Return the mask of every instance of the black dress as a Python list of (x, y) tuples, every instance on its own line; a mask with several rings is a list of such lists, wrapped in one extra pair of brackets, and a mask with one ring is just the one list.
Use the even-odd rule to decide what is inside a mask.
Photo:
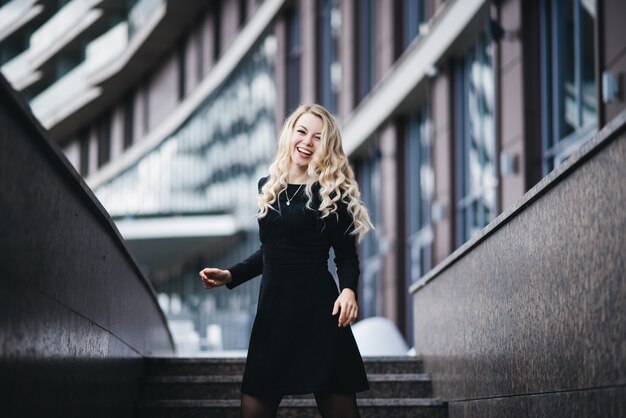
[[(280, 194), (279, 203), (274, 205), (277, 211), (271, 210), (259, 222), (261, 248), (244, 261), (229, 268), (233, 281), (227, 287), (232, 288), (262, 273), (257, 313), (253, 325), (241, 391), (253, 395), (280, 395), (319, 392), (352, 393), (368, 390), (369, 387), (363, 363), (350, 327), (338, 328), (338, 315), (332, 316), (333, 305), (339, 294), (336, 284), (328, 269), (329, 248), (333, 246), (340, 287), (356, 290), (360, 272), (355, 237), (349, 234), (353, 222), (344, 204), (338, 207), (339, 218), (334, 215), (319, 220), (319, 212), (306, 208), (307, 197), (303, 185), (298, 192), (299, 185), (288, 185), (289, 206), (285, 192)], [(319, 185), (313, 188), (314, 193), (313, 208), (319, 207)], [(266, 179), (259, 180), (259, 190)]]

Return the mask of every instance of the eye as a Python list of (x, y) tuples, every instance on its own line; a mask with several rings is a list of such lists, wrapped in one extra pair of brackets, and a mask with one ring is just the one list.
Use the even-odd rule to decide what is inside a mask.
[(321, 139), (321, 137), (317, 136), (314, 137), (314, 138), (316, 141), (320, 141)]
[(306, 134), (305, 133), (304, 130), (300, 129), (298, 129), (297, 132), (298, 133), (302, 135)]

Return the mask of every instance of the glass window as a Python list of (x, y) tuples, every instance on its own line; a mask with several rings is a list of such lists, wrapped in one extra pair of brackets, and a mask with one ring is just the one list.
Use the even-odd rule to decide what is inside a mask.
[[(183, 125), (128, 169), (95, 190), (96, 194), (113, 218), (164, 215), (174, 213), (212, 213), (219, 212), (234, 213), (247, 207), (255, 209), (256, 195), (240, 192), (244, 190), (256, 190), (256, 182), (267, 170), (267, 164), (275, 149), (275, 122), (276, 90), (273, 66), (276, 54), (276, 37), (268, 32), (226, 81), (198, 107)], [(146, 94), (145, 90), (138, 94)]]
[(243, 26), (245, 24), (247, 17), (248, 13), (247, 6), (247, 0), (239, 0), (238, 10), (239, 12), (239, 26)]
[(143, 133), (146, 134), (150, 131), (150, 100), (149, 96), (150, 92), (150, 84), (147, 78), (143, 82), (143, 86), (141, 94), (142, 96), (142, 121)]
[(186, 48), (187, 38), (183, 38), (177, 46), (176, 56), (177, 60), (178, 80), (177, 78), (178, 99), (183, 100), (185, 96), (186, 92), (186, 75), (187, 70), (186, 59)]
[(356, 98), (355, 102), (358, 103), (367, 95), (373, 86), (374, 78), (373, 72), (374, 70), (374, 58), (373, 47), (375, 27), (374, 17), (374, 4), (373, 0), (363, 0), (355, 2), (356, 12), (355, 16), (356, 39), (355, 57), (356, 67)]
[(543, 167), (544, 175), (551, 171), (568, 157), (595, 133), (597, 124), (597, 108), (594, 49), (594, 29), (596, 17), (596, 2), (592, 0), (557, 0), (551, 1), (543, 0), (541, 13), (542, 43), (542, 69), (543, 145)]
[(79, 169), (81, 176), (86, 177), (89, 173), (89, 157), (90, 151), (89, 130), (84, 130), (80, 133), (79, 137), (80, 145), (79, 143), (80, 151), (79, 163), (80, 167)]
[(123, 136), (123, 146), (125, 150), (133, 143), (134, 139), (134, 124), (135, 120), (134, 115), (134, 91), (132, 91), (126, 95), (123, 104), (124, 117)]
[[(360, 313), (363, 318), (382, 315), (382, 269), (380, 247), (376, 230), (365, 235), (361, 243), (362, 296), (359, 303)], [(368, 156), (358, 164), (358, 179), (363, 201), (374, 225), (380, 225), (380, 212), (377, 199), (380, 195), (380, 160), (377, 146), (373, 146)]]
[[(406, 121), (404, 131), (405, 201), (406, 241), (404, 255), (406, 270), (405, 289), (414, 283), (433, 267), (433, 241), (434, 237), (431, 214), (431, 207), (434, 194), (434, 173), (432, 163), (431, 123), (425, 105), (421, 111), (413, 115)], [(409, 341), (413, 339), (413, 296), (407, 293), (405, 301), (406, 330)]]
[(199, 84), (202, 79), (203, 79), (204, 75), (204, 58), (205, 40), (203, 34), (203, 26), (201, 22), (197, 28), (195, 32), (195, 42), (196, 64), (196, 78)]
[(456, 71), (456, 105), (457, 173), (456, 179), (457, 189), (457, 245), (459, 246), (476, 234), (497, 215), (496, 142), (494, 116), (494, 76), (491, 43), (483, 34), (459, 64)]
[(401, 9), (402, 17), (402, 29), (403, 49), (406, 49), (411, 42), (419, 35), (420, 26), (425, 20), (424, 0), (403, 0)]
[(110, 157), (111, 143), (111, 134), (112, 112), (108, 110), (99, 121), (97, 125), (98, 157), (98, 168), (104, 164), (109, 161)]
[(300, 23), (299, 10), (296, 5), (288, 11), (287, 18), (287, 33), (286, 76), (286, 109), (288, 114), (300, 104), (300, 59), (302, 51), (300, 33), (301, 28)]
[(22, 32), (15, 33), (0, 42), (0, 66), (4, 65), (21, 53), (29, 48), (30, 33), (31, 35), (32, 31), (27, 29)]
[(415, 115), (408, 120), (406, 130), (405, 150), (406, 166), (407, 228), (407, 274), (409, 278), (408, 283), (414, 283), (428, 271), (432, 268), (432, 251), (433, 233), (431, 219), (431, 206), (434, 189), (434, 175), (431, 157), (432, 149), (430, 135), (430, 122), (425, 109), (423, 111)]
[(318, 26), (318, 78), (317, 82), (318, 90), (318, 99), (320, 103), (333, 113), (337, 110), (337, 95), (340, 83), (340, 67), (338, 55), (338, 42), (341, 26), (341, 15), (338, 0), (322, 0), (317, 3), (319, 8), (318, 13), (319, 19)]
[(216, 61), (219, 59), (221, 51), (221, 41), (222, 21), (221, 17), (222, 11), (222, 1), (216, 1), (212, 2), (213, 28), (213, 60)]

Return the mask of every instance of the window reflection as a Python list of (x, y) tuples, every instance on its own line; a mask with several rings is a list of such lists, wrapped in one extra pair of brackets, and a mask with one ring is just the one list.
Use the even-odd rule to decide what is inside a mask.
[[(364, 236), (361, 247), (362, 283), (362, 297), (359, 302), (361, 315), (365, 318), (382, 314), (380, 310), (382, 303), (382, 269), (378, 229)], [(380, 163), (378, 147), (376, 143), (370, 149), (369, 155), (358, 164), (359, 183), (362, 195), (362, 199), (369, 212), (370, 217), (374, 225), (381, 225), (379, 206), (381, 193), (379, 181), (380, 177)]]
[(341, 19), (340, 2), (337, 0), (323, 0), (318, 3), (318, 42), (319, 46), (318, 50), (319, 54), (318, 75), (318, 90), (317, 94), (319, 102), (327, 108), (331, 112), (335, 113), (337, 109), (337, 94), (340, 88), (341, 76), (341, 66), (338, 55), (339, 45), (339, 39), (341, 27)]
[(596, 0), (557, 0), (553, 1), (543, 0), (542, 5), (542, 37), (543, 109), (544, 175), (555, 168), (594, 134), (597, 121), (596, 84), (594, 66), (595, 59), (594, 32), (596, 13)]
[(460, 245), (476, 234), (497, 215), (497, 205), (496, 144), (494, 114), (494, 76), (492, 60), (492, 52), (489, 40), (484, 35), (479, 37), (476, 43), (459, 64), (457, 71), (458, 88), (457, 97), (457, 106), (458, 176), (459, 198), (457, 205), (457, 245)]
[(426, 20), (425, 15), (425, 4), (424, 0), (404, 0), (399, 7), (402, 19), (403, 30), (402, 33), (402, 46), (405, 50), (409, 45), (420, 33), (420, 25)]
[(406, 147), (407, 222), (408, 231), (407, 240), (408, 259), (407, 259), (409, 283), (415, 282), (432, 267), (432, 250), (433, 234), (431, 220), (431, 207), (434, 190), (434, 173), (431, 158), (430, 124), (425, 108), (420, 113), (412, 116), (407, 123)]
[(267, 163), (273, 152), (275, 136), (274, 119), (276, 97), (272, 63), (275, 50), (272, 46), (273, 38), (271, 34), (266, 36), (233, 74), (227, 82), (201, 105), (184, 125), (130, 169), (108, 183), (96, 189), (96, 194), (112, 216), (117, 217), (205, 212), (204, 213), (232, 211), (239, 206), (250, 207), (255, 205), (254, 193), (241, 193), (254, 187), (258, 179), (265, 171)]

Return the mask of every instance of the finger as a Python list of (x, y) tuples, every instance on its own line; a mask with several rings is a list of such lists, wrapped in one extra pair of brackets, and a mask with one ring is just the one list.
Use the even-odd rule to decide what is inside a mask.
[(339, 310), (339, 301), (337, 300), (334, 304), (332, 314), (333, 316), (337, 314)]
[(220, 279), (209, 279), (209, 283), (211, 286), (212, 287), (219, 287), (223, 285), (224, 285), (224, 281), (223, 281)]
[(347, 322), (349, 326), (356, 318), (357, 317), (355, 316), (354, 309), (350, 311), (349, 317)]
[(214, 280), (207, 278), (203, 278), (202, 281), (205, 288), (209, 289), (215, 287), (216, 284)]
[(203, 278), (208, 279), (215, 275), (217, 269), (211, 268), (204, 268), (200, 273)]
[(205, 273), (205, 277), (210, 278), (214, 277), (215, 273), (214, 269), (208, 268), (206, 268), (202, 271)]
[(346, 321), (347, 323), (348, 315), (348, 310), (342, 307), (341, 312), (339, 319), (339, 324), (345, 326)]
[(349, 324), (350, 324), (355, 321), (355, 320), (357, 317), (357, 311), (356, 307), (352, 307), (349, 312)]
[(351, 319), (353, 315), (353, 311), (351, 307), (348, 307), (346, 310), (346, 322), (349, 322)]

